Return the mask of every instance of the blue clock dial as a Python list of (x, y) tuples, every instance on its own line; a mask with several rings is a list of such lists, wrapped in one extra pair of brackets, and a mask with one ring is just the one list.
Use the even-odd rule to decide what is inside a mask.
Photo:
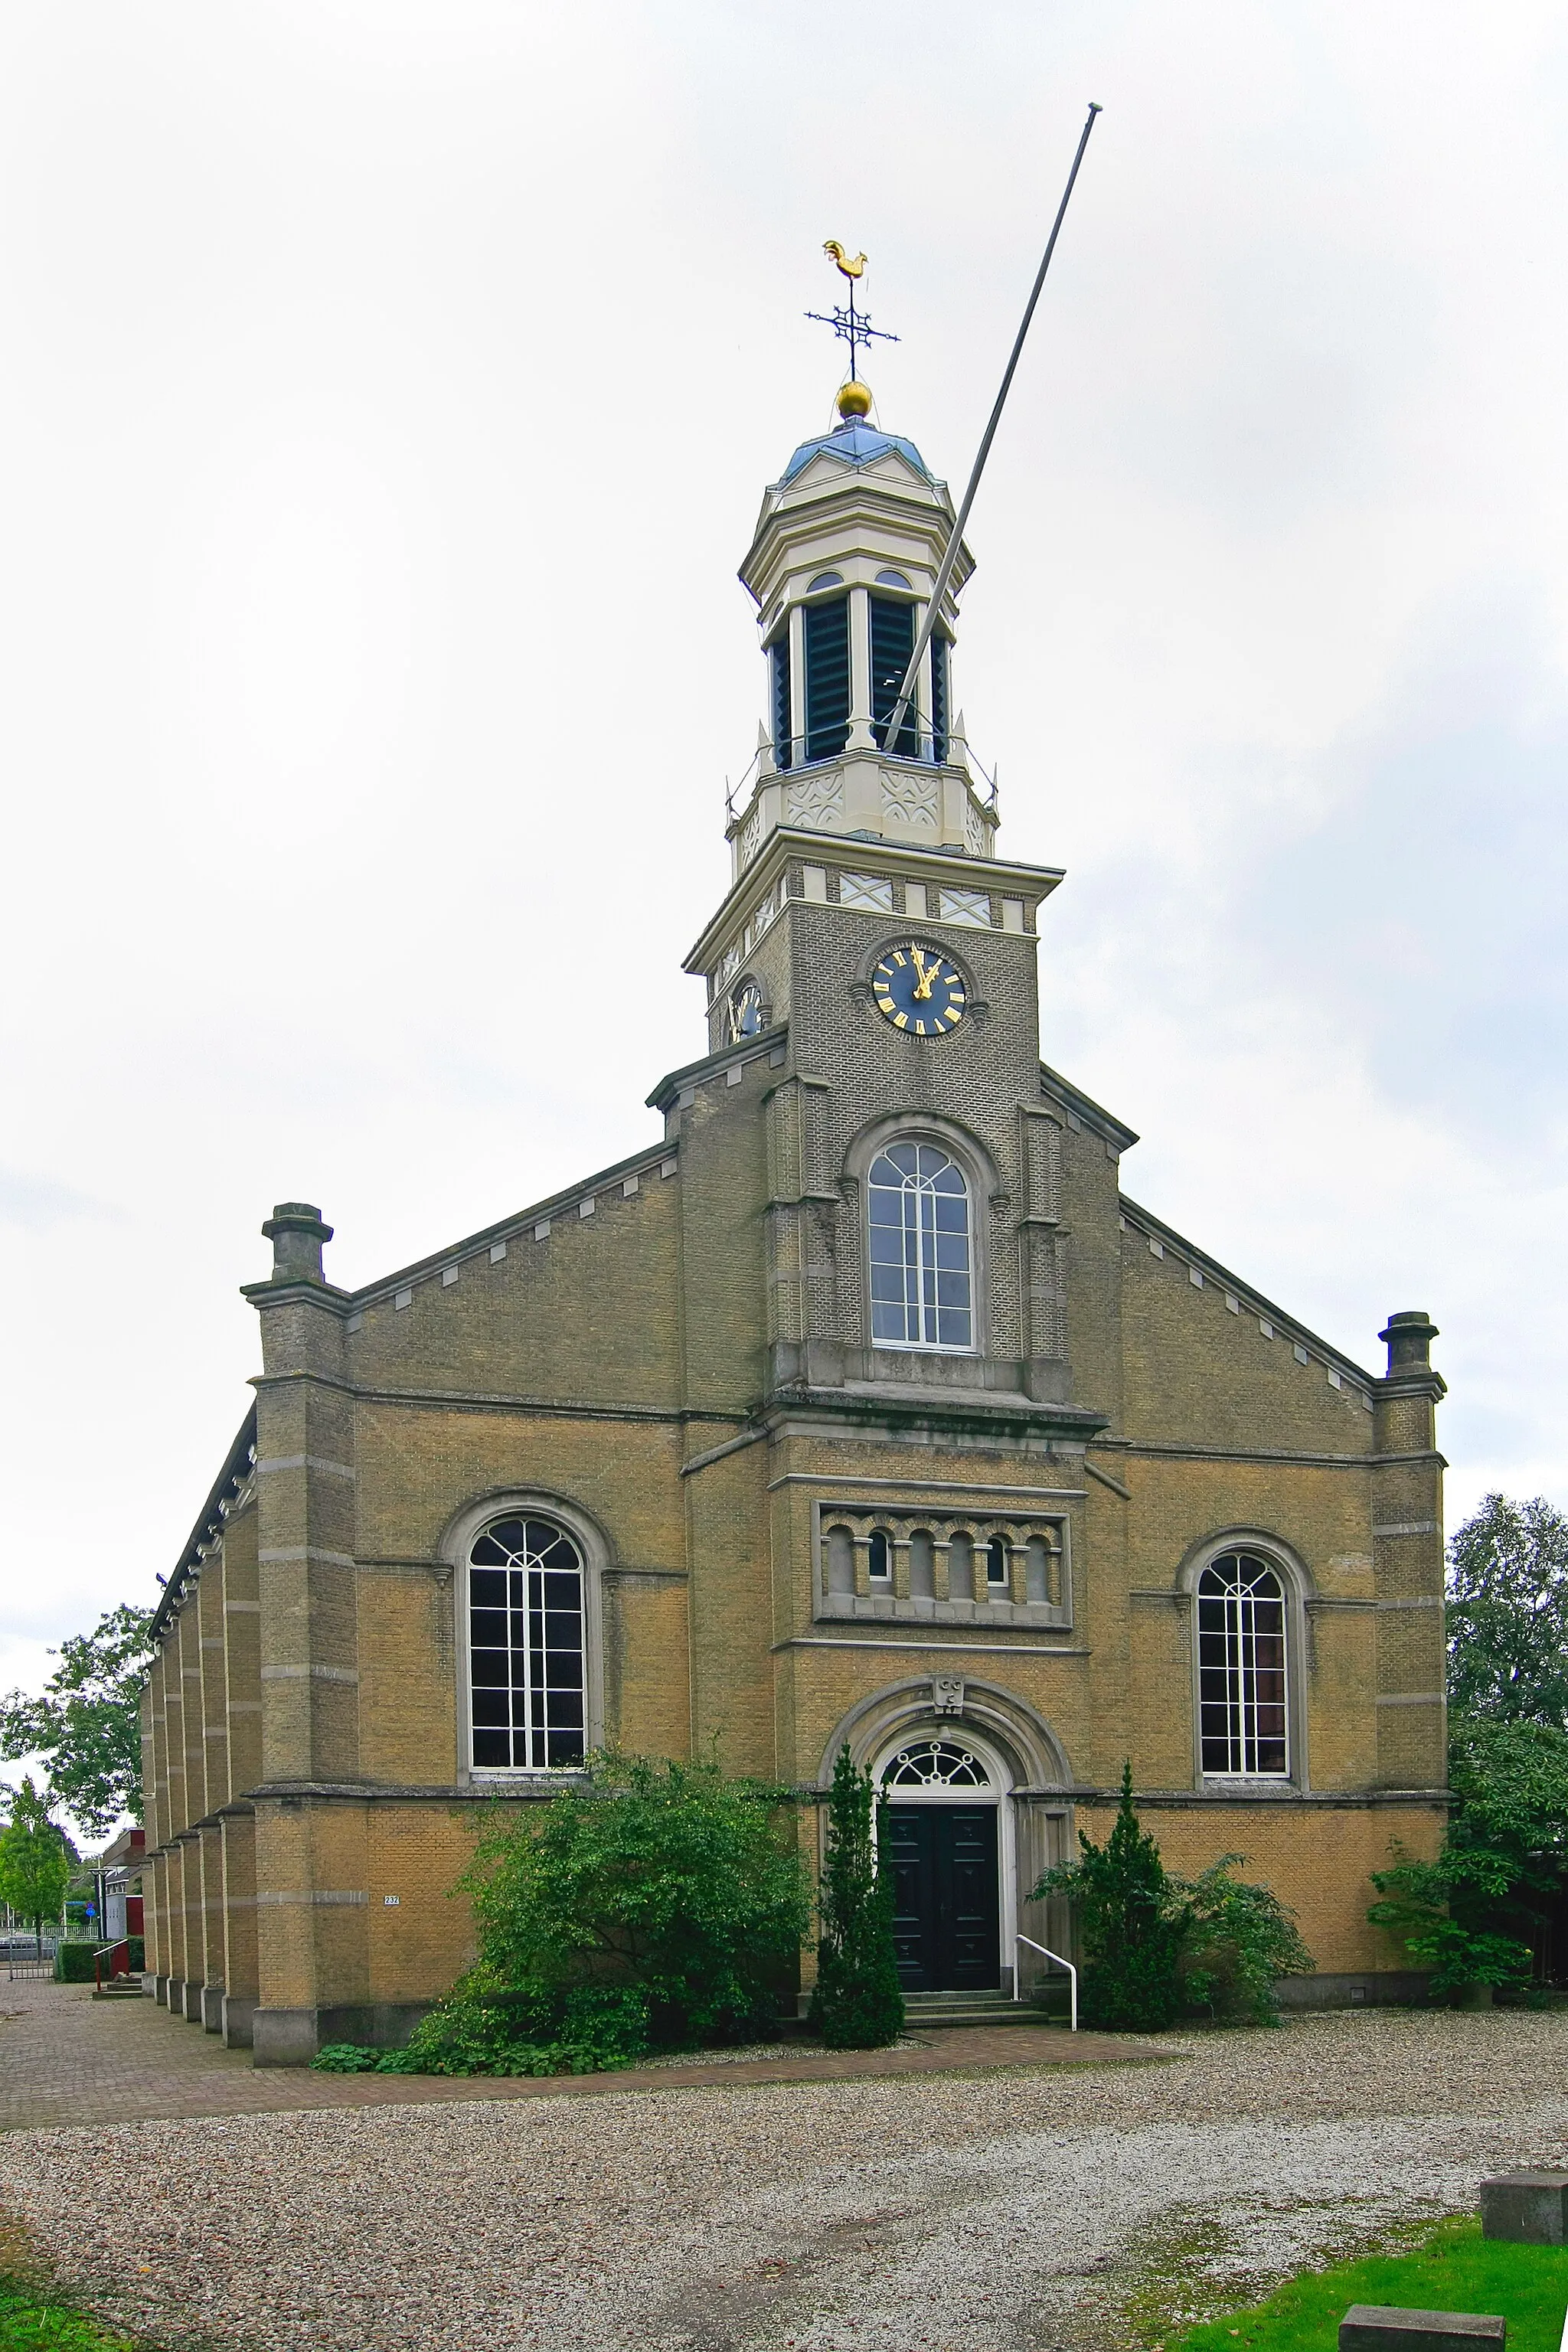
[(942, 1035), (953, 1029), (963, 1017), (966, 1003), (965, 982), (954, 965), (939, 951), (910, 943), (887, 950), (871, 973), (872, 995), (879, 1012), (899, 1031), (919, 1036)]

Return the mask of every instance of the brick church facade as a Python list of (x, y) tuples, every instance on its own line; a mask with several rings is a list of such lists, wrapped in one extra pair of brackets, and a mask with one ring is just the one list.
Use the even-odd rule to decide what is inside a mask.
[(1028, 1899), (1040, 1868), (1108, 1824), (1124, 1758), (1170, 1866), (1189, 1873), (1234, 1850), (1295, 1907), (1320, 1974), (1290, 1988), (1300, 2000), (1378, 1999), (1402, 1988), (1397, 1952), (1363, 1917), (1390, 1842), (1434, 1853), (1445, 1811), (1440, 1471), (1426, 1316), (1392, 1316), (1381, 1376), (1342, 1356), (1121, 1191), (1131, 1131), (1040, 1058), (1036, 958), (1059, 872), (998, 857), (995, 818), (952, 695), (961, 559), (898, 740), (886, 728), (953, 517), (949, 494), (908, 440), (873, 429), (853, 404), (769, 488), (742, 577), (758, 604), (771, 717), (731, 828), (732, 885), (687, 961), (707, 988), (708, 1050), (654, 1088), (663, 1136), (619, 1163), (353, 1294), (325, 1278), (319, 1211), (288, 1202), (267, 1223), (274, 1270), (247, 1290), (261, 1326), (256, 1400), (164, 1591), (145, 1705), (148, 1962), (162, 2002), (272, 2064), (305, 2063), (323, 2041), (398, 2042), (471, 1955), (465, 1907), (448, 1898), (486, 1804), (548, 1801), (594, 1748), (704, 1757), (820, 1791), (846, 1740), (893, 1799), (901, 1968), (911, 1989), (1032, 1992), (1069, 1927)]

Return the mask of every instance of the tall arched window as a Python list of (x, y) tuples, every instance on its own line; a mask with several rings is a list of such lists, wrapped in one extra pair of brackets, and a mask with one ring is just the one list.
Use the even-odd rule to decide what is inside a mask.
[(962, 1171), (944, 1150), (927, 1143), (901, 1142), (890, 1145), (873, 1161), (868, 1185), (872, 1332), (874, 1345), (969, 1350), (973, 1344), (969, 1191)]
[(584, 1559), (576, 1541), (557, 1524), (532, 1517), (500, 1519), (479, 1534), (470, 1549), (468, 1569), (472, 1763), (476, 1769), (557, 1769), (582, 1765), (585, 1755)]
[(1283, 1778), (1288, 1772), (1286, 1602), (1279, 1575), (1263, 1558), (1250, 1552), (1237, 1551), (1221, 1555), (1203, 1571), (1197, 1586), (1201, 1762), (1204, 1774)]

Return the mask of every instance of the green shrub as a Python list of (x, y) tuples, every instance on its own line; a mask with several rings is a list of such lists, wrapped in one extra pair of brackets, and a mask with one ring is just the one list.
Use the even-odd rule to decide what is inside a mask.
[(311, 2061), (312, 2069), (328, 2073), (353, 2074), (373, 2071), (376, 2066), (379, 2053), (370, 2047), (345, 2043), (323, 2045)]
[(1065, 1895), (1074, 1901), (1084, 1957), (1079, 2010), (1080, 2022), (1110, 2030), (1155, 2031), (1173, 2023), (1182, 2011), (1205, 2012), (1221, 2023), (1277, 2023), (1274, 1979), (1314, 1966), (1294, 1925), (1294, 1915), (1268, 1886), (1235, 1878), (1241, 1854), (1225, 1854), (1192, 1882), (1167, 1875), (1154, 1837), (1140, 1829), (1132, 1801), (1131, 1766), (1126, 1764), (1117, 1821), (1103, 1849), (1080, 1832), (1081, 1859), (1047, 1871), (1033, 1891), (1037, 1897)]
[(1227, 2023), (1277, 2023), (1279, 2018), (1274, 1981), (1281, 1976), (1310, 1971), (1314, 1964), (1295, 1926), (1293, 1913), (1266, 1885), (1237, 1880), (1232, 1874), (1244, 1856), (1235, 1853), (1221, 1857), (1194, 1881), (1168, 1880), (1181, 1923), (1176, 1971), (1184, 2008), (1206, 2010), (1215, 2021)]
[(595, 1756), (584, 1781), (537, 1808), (498, 1807), (457, 1890), (472, 1895), (480, 1960), (416, 2027), (406, 2048), (375, 2060), (378, 2072), (511, 2074), (583, 2072), (635, 2064), (653, 2044), (679, 2047), (764, 2033), (776, 2020), (782, 1994), (793, 1986), (811, 1910), (805, 1874), (782, 1809), (793, 1792), (726, 1776), (716, 1767)]
[(1380, 1899), (1368, 1909), (1368, 1919), (1395, 1934), (1417, 1965), (1430, 1970), (1430, 1990), (1439, 1998), (1451, 1998), (1478, 1984), (1521, 1991), (1531, 1978), (1532, 1956), (1529, 1944), (1486, 1925), (1486, 1895), (1457, 1863), (1450, 1848), (1435, 1863), (1409, 1859), (1395, 1840), (1394, 1861), (1386, 1870), (1371, 1874)]
[(882, 2047), (898, 2039), (906, 2020), (892, 1933), (893, 1875), (885, 1839), (886, 1800), (876, 1794), (869, 1775), (857, 1770), (847, 1745), (838, 1753), (828, 1809), (826, 1843), (819, 1900), (822, 1933), (818, 1945), (818, 1975), (811, 2003), (810, 2019), (829, 2048)]
[(595, 1985), (550, 1989), (505, 1987), (481, 1962), (415, 2029), (405, 2048), (379, 2059), (378, 2071), (449, 2075), (534, 2075), (605, 2071), (636, 2064), (648, 2051), (647, 2000), (636, 1986)]
[[(54, 1969), (54, 1981), (68, 1983), (95, 1982), (95, 1954), (99, 1948), (93, 1942), (73, 1942), (60, 1944), (57, 1950)], [(144, 1964), (142, 1938), (129, 1938), (130, 1956), (129, 1968), (132, 1974), (141, 1973)], [(107, 1979), (108, 1956), (106, 1951), (103, 1965)]]

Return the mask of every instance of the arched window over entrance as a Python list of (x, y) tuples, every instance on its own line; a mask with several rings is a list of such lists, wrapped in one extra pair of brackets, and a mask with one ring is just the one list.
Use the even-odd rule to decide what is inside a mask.
[(469, 1549), (468, 1570), (472, 1764), (478, 1769), (551, 1770), (581, 1767), (585, 1756), (584, 1567), (582, 1552), (574, 1538), (555, 1522), (531, 1516), (502, 1518), (482, 1530)]
[(990, 1777), (981, 1759), (953, 1743), (938, 1739), (918, 1741), (900, 1750), (890, 1760), (882, 1773), (882, 1786), (889, 1790), (905, 1789), (990, 1788)]
[(969, 1350), (973, 1345), (970, 1198), (964, 1173), (946, 1151), (934, 1145), (910, 1140), (891, 1143), (873, 1161), (868, 1182), (872, 1339), (877, 1346)]
[(1286, 1606), (1284, 1589), (1279, 1572), (1260, 1555), (1240, 1550), (1220, 1555), (1202, 1572), (1197, 1587), (1200, 1744), (1202, 1770), (1205, 1776), (1286, 1777), (1289, 1769)]

